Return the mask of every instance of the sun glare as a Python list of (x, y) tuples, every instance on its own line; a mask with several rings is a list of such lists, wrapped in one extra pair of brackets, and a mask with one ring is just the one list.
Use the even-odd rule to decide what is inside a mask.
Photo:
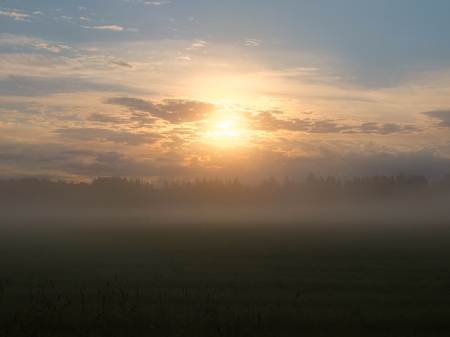
[(222, 146), (236, 145), (236, 141), (239, 143), (243, 141), (242, 137), (245, 133), (245, 131), (240, 124), (238, 119), (235, 118), (231, 119), (219, 119), (221, 118), (211, 121), (207, 128), (205, 135), (208, 141)]
[(232, 130), (232, 129), (235, 124), (235, 122), (228, 120), (227, 120), (220, 123), (215, 124), (215, 128), (225, 131)]
[(235, 121), (231, 120), (222, 120), (224, 121), (220, 121), (215, 124), (213, 129), (210, 133), (211, 135), (216, 137), (217, 138), (221, 138), (225, 137), (230, 138), (234, 138), (243, 132), (243, 130), (239, 130), (237, 125)]

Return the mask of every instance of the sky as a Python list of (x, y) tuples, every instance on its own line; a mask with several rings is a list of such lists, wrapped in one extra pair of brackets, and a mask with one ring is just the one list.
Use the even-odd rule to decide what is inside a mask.
[(245, 183), (256, 184), (270, 176), (303, 180), (311, 172), (318, 176), (331, 175), (343, 180), (358, 176), (408, 174), (424, 175), (432, 182), (450, 171), (450, 2), (446, 0), (340, 0), (173, 0), (169, 1), (119, 0), (62, 1), (50, 0), (3, 0), (0, 4), (0, 179), (31, 177), (88, 182), (98, 176), (117, 176), (138, 178), (159, 183), (165, 180), (192, 180), (198, 178), (232, 180), (237, 177)]

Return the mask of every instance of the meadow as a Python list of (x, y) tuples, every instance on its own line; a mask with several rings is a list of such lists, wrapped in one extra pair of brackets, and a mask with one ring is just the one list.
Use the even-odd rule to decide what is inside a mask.
[(205, 222), (161, 223), (151, 218), (116, 217), (112, 218), (77, 218), (3, 219), (0, 228), (0, 333), (6, 336), (447, 336), (450, 329), (450, 231), (446, 223), (403, 225), (332, 224), (257, 222)]

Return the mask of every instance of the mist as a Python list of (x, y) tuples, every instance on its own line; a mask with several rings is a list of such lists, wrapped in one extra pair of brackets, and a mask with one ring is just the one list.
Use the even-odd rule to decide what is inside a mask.
[(450, 211), (447, 206), (450, 199), (450, 175), (430, 184), (425, 177), (400, 174), (394, 177), (379, 176), (356, 178), (343, 182), (330, 176), (325, 179), (316, 178), (312, 173), (304, 182), (291, 181), (287, 177), (282, 184), (272, 177), (264, 180), (260, 185), (252, 187), (240, 183), (237, 178), (233, 181), (207, 180), (191, 182), (166, 181), (162, 188), (154, 188), (153, 184), (144, 181), (115, 177), (98, 177), (90, 184), (27, 178), (23, 179), (0, 181), (0, 217), (7, 219), (59, 218), (63, 219), (78, 218), (141, 218), (148, 219), (148, 224), (185, 225), (196, 223), (201, 224), (236, 226), (243, 224), (305, 226), (371, 226), (380, 227), (396, 225), (403, 226), (441, 224), (450, 221)]
[[(361, 193), (349, 182), (338, 190), (339, 182), (325, 184), (321, 179), (309, 179), (315, 187), (330, 186), (315, 194), (307, 183), (267, 184), (250, 188), (240, 184), (200, 183), (194, 185), (168, 184), (169, 188), (155, 189), (149, 184), (116, 178), (102, 178), (102, 188), (95, 184), (71, 184), (41, 180), (0, 181), (0, 332), (14, 336), (45, 333), (94, 336), (152, 335), (159, 336), (252, 336), (297, 335), (313, 336), (318, 334), (356, 336), (398, 331), (397, 335), (445, 335), (450, 327), (446, 307), (448, 303), (448, 262), (450, 255), (449, 198), (445, 188), (435, 184), (412, 184), (410, 188), (376, 189), (377, 193)], [(379, 179), (362, 179), (368, 183)]]

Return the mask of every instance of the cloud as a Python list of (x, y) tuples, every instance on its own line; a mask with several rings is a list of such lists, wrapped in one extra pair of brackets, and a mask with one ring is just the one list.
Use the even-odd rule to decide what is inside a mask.
[(96, 47), (89, 47), (87, 48), (81, 48), (81, 50), (92, 52), (98, 51), (100, 49)]
[(166, 4), (172, 2), (170, 1), (157, 1), (153, 2), (144, 2), (144, 4), (149, 5), (161, 5)]
[(195, 50), (199, 49), (203, 47), (207, 44), (207, 42), (202, 40), (197, 40), (196, 42), (191, 44), (190, 47), (186, 48), (188, 50)]
[(41, 39), (30, 37), (22, 35), (8, 34), (4, 33), (0, 35), (0, 45), (9, 45), (28, 46), (32, 47), (36, 49), (42, 49), (50, 51), (55, 53), (59, 53), (61, 49), (70, 49), (70, 47), (65, 45), (53, 42), (46, 41)]
[(0, 54), (0, 77), (16, 76), (37, 77), (48, 77), (57, 78), (68, 76), (66, 74), (82, 67), (78, 61), (64, 57), (44, 57), (43, 55), (19, 53), (8, 53), (6, 54)]
[(308, 155), (292, 157), (285, 156), (280, 158), (275, 159), (276, 162), (285, 164), (288, 171), (294, 176), (300, 172), (300, 177), (306, 177), (309, 172), (324, 176), (333, 175), (345, 180), (360, 176), (385, 175), (389, 176), (402, 172), (406, 174), (424, 175), (431, 179), (439, 179), (448, 172), (450, 165), (450, 159), (444, 157), (434, 150), (426, 147), (414, 151), (396, 152), (392, 153), (381, 150), (368, 152), (364, 151), (357, 152), (353, 151), (340, 152), (326, 146), (319, 146), (317, 149), (317, 155)]
[[(308, 140), (298, 141), (298, 148), (305, 151), (292, 154), (274, 149), (261, 148), (256, 145), (229, 148), (213, 148), (204, 143), (193, 151), (188, 150), (189, 146), (182, 138), (172, 137), (176, 145), (167, 150), (160, 148), (154, 152), (152, 147), (133, 147), (133, 155), (123, 150), (111, 149), (111, 144), (89, 144), (79, 140), (98, 141), (105, 141), (105, 138), (115, 137), (110, 134), (100, 135), (104, 139), (98, 139), (98, 129), (84, 131), (69, 135), (60, 135), (64, 143), (42, 143), (8, 142), (3, 139), (0, 143), (0, 176), (4, 178), (27, 174), (43, 176), (52, 175), (53, 180), (68, 177), (72, 180), (85, 180), (89, 177), (100, 175), (148, 178), (154, 176), (161, 176), (173, 179), (192, 179), (205, 177), (208, 179), (218, 177), (225, 179), (238, 177), (245, 183), (259, 184), (263, 178), (272, 175), (281, 180), (287, 175), (290, 179), (303, 180), (311, 172), (318, 176), (334, 175), (342, 181), (358, 176), (383, 175), (390, 175), (399, 173), (425, 175), (431, 180), (439, 179), (449, 171), (450, 159), (445, 157), (436, 148), (426, 147), (408, 151), (400, 151), (372, 142), (360, 143), (349, 150), (345, 142)], [(124, 145), (129, 136), (118, 135), (121, 139), (117, 142)], [(196, 165), (185, 166), (190, 161)]]
[(89, 18), (81, 17), (78, 19), (85, 21), (91, 21), (91, 19)]
[(81, 27), (88, 29), (106, 30), (119, 31), (123, 31), (123, 27), (115, 25), (103, 26), (84, 26), (84, 25)]
[(15, 12), (16, 11), (4, 11), (0, 10), (0, 15), (2, 15), (13, 18), (17, 21), (28, 21), (24, 19), (29, 17), (29, 15)]
[(128, 122), (128, 120), (126, 119), (114, 116), (107, 115), (102, 113), (91, 113), (87, 118), (88, 122), (89, 121), (104, 123), (117, 124), (121, 125)]
[(245, 43), (244, 43), (245, 45), (254, 47), (259, 46), (260, 42), (260, 40), (252, 39), (246, 39)]
[(155, 158), (156, 163), (157, 162), (167, 162), (178, 163), (182, 162), (185, 158), (185, 156), (184, 154), (172, 151), (165, 153), (162, 156)]
[(141, 99), (126, 97), (116, 97), (107, 99), (104, 103), (123, 106), (133, 111), (140, 111), (149, 113), (153, 116), (167, 121), (173, 124), (177, 124), (185, 122), (191, 122), (200, 121), (206, 119), (208, 115), (212, 114), (215, 110), (215, 106), (212, 104), (196, 101), (175, 99), (165, 100), (161, 103), (155, 103)]
[(0, 142), (0, 179), (31, 176), (56, 180), (61, 179), (85, 181), (98, 176), (113, 176), (151, 178), (153, 176), (172, 176), (195, 174), (193, 170), (170, 161), (158, 163), (151, 159), (143, 159), (139, 156), (133, 157), (121, 152), (77, 148), (60, 144), (49, 143), (31, 144), (20, 142), (10, 143)]
[[(358, 122), (345, 120), (325, 119), (314, 119), (309, 117), (301, 118), (284, 117), (283, 112), (278, 110), (271, 110), (267, 111), (261, 111), (255, 114), (249, 114), (242, 120), (242, 128), (255, 131), (275, 132), (279, 131), (302, 132), (312, 134), (368, 134), (379, 135), (402, 134), (409, 134), (421, 131), (418, 126), (409, 124), (393, 123), (363, 122)], [(161, 103), (156, 103), (136, 98), (126, 97), (114, 97), (106, 100), (105, 103), (117, 105), (126, 107), (134, 112), (139, 111), (149, 113), (151, 116), (165, 120), (173, 124), (179, 124), (185, 122), (194, 122), (208, 119), (218, 109), (215, 105), (198, 101), (178, 100), (165, 100)]]
[(435, 111), (431, 111), (423, 112), (423, 114), (431, 118), (437, 119), (440, 121), (437, 125), (444, 128), (450, 127), (450, 110), (437, 110)]
[(44, 42), (34, 43), (34, 47), (38, 49), (42, 49), (50, 51), (55, 53), (59, 53), (60, 52), (60, 48), (56, 47), (57, 46), (52, 46)]
[(126, 157), (124, 154), (116, 152), (117, 151), (110, 151), (112, 152), (100, 153), (98, 154), (96, 159), (98, 162), (109, 163), (116, 163), (122, 160)]
[(128, 31), (135, 32), (139, 32), (139, 29), (137, 28), (128, 27), (127, 30)]
[(249, 125), (249, 129), (273, 132), (280, 130), (297, 131), (301, 131), (305, 132), (309, 130), (311, 123), (309, 119), (294, 119), (286, 120), (275, 117), (273, 111), (265, 111), (257, 114), (253, 115), (248, 118)]
[(392, 123), (386, 123), (366, 122), (355, 124), (351, 124), (346, 122), (329, 119), (330, 120), (323, 120), (307, 118), (302, 119), (296, 118), (290, 118), (284, 119), (274, 116), (280, 114), (280, 111), (264, 111), (257, 114), (249, 116), (247, 120), (249, 129), (273, 132), (282, 130), (303, 132), (313, 134), (319, 134), (323, 133), (334, 134), (373, 134), (382, 135), (411, 133), (421, 131), (417, 126)]
[(104, 142), (109, 141), (115, 143), (121, 143), (136, 146), (146, 144), (153, 144), (164, 137), (160, 135), (152, 133), (135, 133), (124, 131), (117, 131), (99, 128), (69, 128), (65, 129), (60, 129), (53, 131), (63, 138), (72, 139), (78, 141), (93, 141)]
[(81, 149), (75, 149), (58, 144), (47, 143), (31, 144), (24, 142), (10, 142), (3, 140), (0, 143), (0, 168), (7, 168), (8, 174), (3, 173), (1, 178), (12, 177), (35, 176), (46, 178), (59, 179), (66, 177), (55, 169), (55, 165), (71, 161), (82, 161), (87, 157), (95, 155), (93, 151)]
[(35, 15), (44, 15), (44, 13), (40, 11), (36, 11), (32, 13)]
[(410, 133), (420, 131), (420, 129), (413, 125), (406, 125), (391, 123), (383, 123), (367, 122), (363, 123), (356, 128), (357, 133), (370, 134), (374, 134), (387, 135), (395, 133)]
[(86, 10), (86, 7), (78, 7), (80, 11), (81, 10)]
[(141, 177), (146, 178), (154, 176), (167, 176), (167, 177), (180, 175), (195, 174), (192, 168), (182, 166), (177, 163), (156, 164), (154, 160), (138, 159), (131, 157), (119, 152), (111, 151), (113, 152), (101, 152), (95, 155), (91, 155), (88, 160), (83, 161), (79, 160), (67, 161), (56, 165), (56, 169), (60, 170), (71, 175), (88, 176), (92, 177), (103, 176)]
[(132, 64), (125, 61), (114, 61), (110, 63), (112, 64), (111, 65), (121, 68), (128, 69), (135, 69), (135, 68)]
[[(78, 127), (85, 127), (105, 129), (106, 128), (110, 129), (115, 128), (134, 130), (140, 130), (140, 134), (149, 134), (150, 129), (156, 130), (158, 126), (154, 124), (160, 119), (153, 117), (147, 113), (137, 112), (133, 112), (129, 113), (124, 111), (106, 112), (94, 110), (94, 112), (90, 109), (83, 114), (82, 110), (78, 113), (74, 112), (75, 108), (68, 108), (68, 112), (77, 116)], [(67, 120), (67, 116), (63, 115), (63, 122)], [(74, 123), (70, 123), (70, 127), (73, 127)], [(54, 117), (58, 119), (58, 116)]]
[[(124, 91), (128, 89), (119, 84), (103, 83), (92, 81), (88, 78), (66, 76), (71, 72), (80, 73), (84, 69), (74, 68), (66, 68), (61, 65), (54, 68), (43, 66), (42, 67), (29, 65), (25, 65), (21, 69), (17, 64), (12, 66), (16, 68), (2, 70), (3, 67), (0, 56), (0, 77), (5, 78), (0, 81), (0, 90), (3, 106), (8, 106), (8, 101), (14, 100), (20, 105), (15, 108), (22, 113), (25, 105), (31, 104), (28, 109), (38, 109), (45, 113), (47, 106), (54, 111), (64, 112), (70, 114), (68, 110), (73, 108), (77, 110), (83, 104), (86, 108), (90, 104), (95, 104), (91, 98), (88, 102), (85, 97), (107, 91), (111, 92)], [(59, 98), (56, 94), (66, 97), (72, 95), (78, 96), (78, 104), (73, 101), (66, 102), (64, 98), (59, 104)], [(41, 117), (49, 121), (56, 116), (52, 115), (42, 115)], [(42, 105), (34, 105), (37, 100), (42, 100)], [(10, 95), (17, 98), (6, 98)], [(115, 73), (113, 70), (109, 73)]]
[(2, 33), (1, 35), (0, 33), (0, 45), (12, 44), (15, 45), (22, 45), (46, 42), (43, 40), (23, 35), (10, 34), (6, 33)]

